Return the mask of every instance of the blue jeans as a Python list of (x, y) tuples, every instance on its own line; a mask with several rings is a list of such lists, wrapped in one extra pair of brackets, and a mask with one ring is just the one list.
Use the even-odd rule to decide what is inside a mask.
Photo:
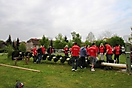
[(40, 54), (38, 55), (38, 59), (37, 63), (40, 63), (42, 58), (42, 55)]
[(78, 66), (78, 61), (79, 57), (77, 56), (72, 56), (72, 69), (75, 69), (76, 70)]

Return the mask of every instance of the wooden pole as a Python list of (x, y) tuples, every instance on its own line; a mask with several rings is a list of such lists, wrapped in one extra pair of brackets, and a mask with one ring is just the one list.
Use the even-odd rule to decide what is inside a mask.
[(36, 72), (40, 72), (40, 70), (38, 70), (26, 68), (15, 66), (8, 65), (4, 64), (0, 64), (0, 66), (4, 66), (14, 68), (18, 68), (19, 69), (31, 71)]
[[(127, 68), (126, 64), (120, 64), (110, 63), (102, 62), (101, 65), (104, 66), (108, 66), (120, 68)], [(131, 67), (132, 69), (132, 64)]]

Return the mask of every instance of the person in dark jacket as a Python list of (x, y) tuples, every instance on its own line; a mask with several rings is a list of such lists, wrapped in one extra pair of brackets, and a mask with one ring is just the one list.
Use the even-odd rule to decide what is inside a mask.
[(38, 48), (37, 52), (38, 54), (38, 58), (37, 63), (40, 63), (42, 59), (43, 52), (42, 51), (42, 45)]
[(85, 57), (87, 57), (87, 54), (86, 45), (83, 45), (83, 47), (81, 47), (80, 52), (80, 66), (81, 70), (82, 68), (86, 68), (86, 64)]

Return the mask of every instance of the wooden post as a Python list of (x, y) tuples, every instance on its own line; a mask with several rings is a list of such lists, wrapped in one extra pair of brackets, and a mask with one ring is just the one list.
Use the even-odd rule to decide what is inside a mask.
[(130, 43), (126, 43), (125, 45), (126, 53), (125, 51), (126, 55), (126, 70), (130, 76), (131, 73), (131, 60), (130, 53), (131, 55), (130, 48)]

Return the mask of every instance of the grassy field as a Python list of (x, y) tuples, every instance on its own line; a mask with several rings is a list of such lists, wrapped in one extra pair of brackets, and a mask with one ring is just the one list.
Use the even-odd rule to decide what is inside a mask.
[[(39, 70), (42, 72), (35, 72), (17, 69), (8, 67), (0, 66), (0, 88), (14, 88), (15, 84), (16, 84), (16, 80), (19, 80), (24, 83), (24, 88), (132, 88), (132, 79), (131, 75), (127, 75), (127, 73), (125, 72), (120, 72), (117, 70), (107, 70), (98, 68), (94, 68), (97, 70), (95, 72), (91, 72), (90, 69), (91, 68), (82, 69), (78, 68), (80, 69), (76, 72), (72, 72), (71, 70), (71, 66), (66, 63), (62, 64), (59, 62), (55, 63), (52, 61), (43, 60), (41, 64), (38, 64), (32, 63), (32, 61), (27, 65), (26, 65), (24, 60), (22, 61), (18, 61), (17, 66), (19, 66)], [(0, 64), (2, 63), (10, 65), (14, 65), (14, 61), (13, 61), (10, 59), (6, 58), (6, 55), (0, 55)], [(121, 63), (125, 63), (125, 56), (123, 55), (120, 57)]]

